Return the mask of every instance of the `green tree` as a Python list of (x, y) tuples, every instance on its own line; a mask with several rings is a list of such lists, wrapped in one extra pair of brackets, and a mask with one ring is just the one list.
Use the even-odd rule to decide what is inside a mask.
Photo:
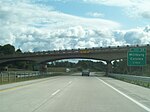
[(22, 53), (21, 49), (17, 49), (16, 52), (18, 54)]
[(0, 55), (4, 54), (3, 53), (1, 49), (2, 49), (2, 46), (0, 44)]
[(7, 55), (8, 54), (14, 54), (15, 52), (15, 47), (9, 44), (7, 44), (1, 47), (1, 51), (2, 53)]
[(113, 64), (113, 72), (115, 73), (119, 73), (126, 74), (127, 72), (127, 60), (126, 59), (122, 59), (118, 61), (114, 61)]

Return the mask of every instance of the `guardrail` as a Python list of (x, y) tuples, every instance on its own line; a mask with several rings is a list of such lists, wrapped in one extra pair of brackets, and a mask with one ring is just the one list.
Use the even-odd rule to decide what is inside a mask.
[(109, 74), (110, 77), (125, 81), (130, 83), (142, 86), (150, 88), (150, 77), (140, 76), (127, 75), (121, 74)]
[(48, 72), (46, 73), (41, 73), (37, 71), (35, 72), (0, 72), (0, 84), (12, 83), (13, 82), (18, 82), (22, 81), (35, 79), (48, 77), (58, 75), (60, 74)]

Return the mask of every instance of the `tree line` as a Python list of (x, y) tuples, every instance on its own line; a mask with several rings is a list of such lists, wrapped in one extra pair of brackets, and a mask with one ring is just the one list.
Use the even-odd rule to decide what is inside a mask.
[(105, 64), (102, 62), (96, 62), (89, 60), (79, 60), (78, 62), (74, 62), (64, 61), (58, 61), (50, 62), (52, 63), (48, 64), (48, 67), (60, 67), (71, 68), (75, 68), (79, 71), (82, 71), (82, 69), (90, 69), (92, 71), (106, 71), (106, 64)]
[[(35, 63), (30, 61), (14, 61), (12, 62), (8, 62), (1, 64), (0, 65), (0, 70), (3, 71), (4, 70), (8, 70), (8, 68), (12, 69), (12, 70), (16, 69), (14, 70), (19, 69), (22, 70), (20, 69), (29, 70), (33, 70), (33, 65), (34, 67)], [(16, 48), (12, 45), (8, 44), (4, 45), (0, 45), (0, 56), (10, 55), (14, 54), (18, 54), (22, 53), (21, 49), (14, 49)]]
[(21, 53), (23, 52), (19, 49), (16, 50), (14, 46), (9, 44), (8, 44), (1, 46), (0, 44), (0, 55), (7, 55), (19, 53)]

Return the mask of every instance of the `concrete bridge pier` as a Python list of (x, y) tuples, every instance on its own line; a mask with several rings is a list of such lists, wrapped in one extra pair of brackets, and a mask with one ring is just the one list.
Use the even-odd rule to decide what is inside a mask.
[(106, 69), (106, 76), (108, 76), (108, 74), (112, 72), (112, 65), (111, 61), (106, 61), (107, 64)]

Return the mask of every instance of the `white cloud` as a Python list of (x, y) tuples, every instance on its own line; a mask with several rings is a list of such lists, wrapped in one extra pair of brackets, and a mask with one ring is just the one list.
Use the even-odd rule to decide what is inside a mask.
[(145, 44), (150, 43), (150, 27), (134, 29), (123, 31), (115, 30), (120, 27), (120, 24), (112, 21), (101, 19), (91, 19), (83, 18), (66, 14), (56, 11), (52, 8), (48, 9), (33, 4), (26, 0), (16, 0), (15, 2), (12, 0), (1, 0), (0, 9), (0, 40), (0, 44), (4, 44), (9, 43), (14, 45), (18, 48), (20, 48), (24, 51), (32, 51), (47, 50), (62, 49), (83, 48), (88, 47), (86, 48), (105, 46), (114, 46), (128, 44)]
[(139, 28), (127, 30), (121, 31), (122, 30), (113, 32), (115, 37), (116, 42), (117, 41), (121, 41), (125, 44), (132, 45), (137, 45), (137, 44), (141, 45), (150, 44), (150, 27), (148, 26), (144, 27), (146, 28)]
[(120, 7), (124, 9), (128, 16), (136, 18), (142, 17), (143, 18), (150, 19), (150, 0), (81, 0), (87, 3), (91, 3), (104, 5), (109, 6), (115, 6)]
[[(19, 44), (17, 45), (24, 50), (29, 50), (33, 51), (44, 50), (63, 49), (82, 48), (87, 48), (105, 46), (130, 45), (134, 45), (138, 44), (141, 45), (146, 44), (150, 44), (150, 27), (148, 26), (145, 28), (140, 28), (128, 30), (123, 30), (125, 31), (119, 30), (113, 30), (115, 31), (109, 30), (100, 30), (92, 29), (94, 30), (88, 29), (86, 29), (81, 26), (76, 26), (78, 27), (71, 28), (55, 31), (52, 33), (46, 32), (44, 33), (39, 30), (34, 30), (34, 32), (26, 31), (28, 33), (22, 36), (19, 36), (17, 39)], [(31, 34), (27, 36), (27, 34)], [(69, 32), (69, 37), (68, 35)]]
[(83, 0), (84, 2), (91, 3), (100, 4), (112, 6), (128, 6), (133, 3), (132, 2), (131, 0), (121, 0), (123, 1), (119, 0)]
[(85, 14), (92, 17), (94, 17), (99, 18), (104, 16), (105, 15), (99, 12), (89, 12)]
[(124, 36), (124, 41), (125, 39), (126, 43), (135, 44), (150, 44), (150, 31), (147, 32), (146, 31), (147, 28), (150, 30), (150, 26), (149, 28), (148, 26), (143, 29), (137, 28), (139, 29), (134, 29), (127, 31), (126, 32)]

